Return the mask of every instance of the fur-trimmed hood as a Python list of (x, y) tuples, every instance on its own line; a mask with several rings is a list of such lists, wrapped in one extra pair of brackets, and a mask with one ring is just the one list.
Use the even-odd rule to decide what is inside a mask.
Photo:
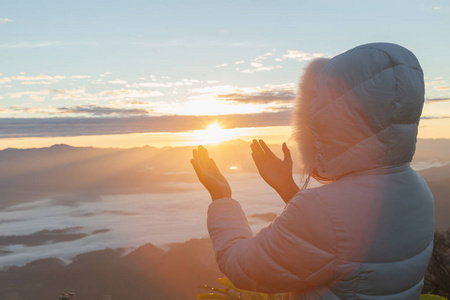
[(412, 52), (398, 45), (386, 43), (373, 43), (359, 46), (331, 59), (316, 59), (307, 66), (299, 84), (297, 101), (293, 115), (293, 135), (298, 144), (305, 173), (312, 173), (316, 179), (332, 181), (350, 173), (379, 168), (400, 165), (411, 161), (414, 153), (418, 126), (424, 101), (424, 86), (423, 73), (418, 61)]

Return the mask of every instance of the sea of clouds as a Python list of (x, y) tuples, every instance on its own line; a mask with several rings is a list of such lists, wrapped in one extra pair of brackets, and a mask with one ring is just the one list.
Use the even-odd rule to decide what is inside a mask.
[[(130, 249), (148, 243), (154, 244), (163, 248), (170, 243), (183, 242), (193, 238), (207, 237), (206, 218), (208, 206), (211, 200), (205, 189), (198, 183), (175, 183), (189, 186), (193, 189), (187, 192), (102, 196), (97, 201), (74, 201), (69, 205), (60, 205), (52, 199), (44, 199), (10, 207), (0, 212), (0, 225), (2, 229), (0, 235), (0, 267), (11, 265), (21, 265), (37, 259), (52, 257), (56, 257), (68, 260), (78, 254), (90, 251), (107, 248), (123, 248)], [(251, 216), (257, 214), (278, 215), (286, 205), (271, 188), (265, 184), (258, 174), (240, 173), (229, 176), (230, 185), (233, 189), (233, 197), (239, 201), (247, 215), (252, 229), (256, 232), (270, 222), (266, 219)]]

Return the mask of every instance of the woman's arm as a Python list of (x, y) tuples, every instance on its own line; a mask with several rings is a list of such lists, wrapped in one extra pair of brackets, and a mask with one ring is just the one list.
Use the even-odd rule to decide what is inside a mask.
[(209, 204), (207, 224), (219, 268), (238, 288), (268, 293), (283, 293), (295, 291), (305, 293), (310, 289), (315, 289), (333, 280), (335, 262), (335, 241), (334, 233), (330, 219), (324, 211), (320, 202), (315, 199), (306, 199), (298, 195), (291, 200), (281, 215), (272, 223), (262, 229), (254, 236), (249, 226), (245, 215), (237, 201), (229, 198), (220, 199)]

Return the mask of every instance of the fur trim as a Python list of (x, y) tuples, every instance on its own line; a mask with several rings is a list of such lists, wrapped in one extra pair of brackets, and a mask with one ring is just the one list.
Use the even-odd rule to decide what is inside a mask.
[(309, 116), (310, 104), (314, 96), (314, 85), (316, 77), (318, 73), (330, 59), (324, 58), (319, 58), (312, 61), (307, 65), (299, 83), (296, 103), (293, 111), (292, 122), (294, 140), (296, 141), (300, 155), (300, 164), (303, 170), (303, 178), (310, 175), (314, 170), (314, 162), (316, 154), (316, 150), (313, 144), (312, 138), (309, 126)]

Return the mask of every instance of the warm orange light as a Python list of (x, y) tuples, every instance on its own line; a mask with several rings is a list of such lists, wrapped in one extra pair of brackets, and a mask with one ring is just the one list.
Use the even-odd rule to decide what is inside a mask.
[[(176, 133), (170, 132), (157, 132), (124, 134), (102, 135), (76, 136), (74, 137), (46, 137), (10, 138), (0, 139), (0, 150), (10, 147), (13, 148), (33, 148), (48, 147), (55, 144), (66, 144), (77, 147), (117, 147), (122, 148), (141, 147), (147, 145), (158, 147), (172, 146), (170, 147), (195, 146), (205, 141), (199, 141), (197, 134), (203, 130), (196, 131), (180, 132)], [(256, 127), (242, 128), (222, 129), (224, 133), (223, 141), (227, 140), (238, 139), (250, 142), (255, 138), (265, 140), (267, 144), (280, 144), (288, 140), (291, 133), (289, 126), (277, 126), (273, 127)], [(434, 123), (430, 123), (430, 129), (422, 127), (419, 131), (419, 138), (450, 138), (450, 133), (449, 126), (443, 130), (436, 132), (432, 130)], [(421, 125), (426, 124), (433, 120), (422, 120)], [(203, 138), (203, 134), (199, 135)]]
[(208, 125), (204, 130), (196, 130), (192, 132), (193, 138), (200, 144), (217, 144), (224, 141), (234, 138), (235, 134), (231, 130), (223, 129), (221, 125), (216, 122)]

